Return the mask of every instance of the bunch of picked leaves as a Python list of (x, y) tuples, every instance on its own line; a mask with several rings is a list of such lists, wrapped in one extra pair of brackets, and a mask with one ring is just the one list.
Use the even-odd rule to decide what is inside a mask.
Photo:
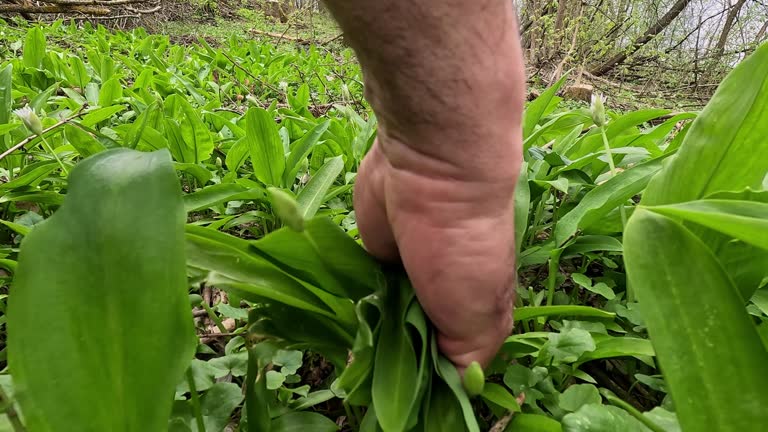
[[(339, 393), (349, 405), (368, 407), (360, 426), (360, 431), (479, 431), (479, 427), (460, 377), (453, 365), (438, 353), (435, 334), (415, 295), (408, 279), (400, 269), (384, 269), (351, 238), (328, 218), (292, 219), (282, 210), (283, 218), (290, 227), (279, 229), (256, 241), (248, 241), (210, 229), (191, 225), (187, 227), (187, 257), (191, 272), (206, 282), (252, 302), (255, 306), (250, 314), (247, 341), (268, 341), (289, 349), (308, 349), (321, 353), (337, 367)], [(263, 418), (259, 431), (269, 430), (269, 395), (264, 386), (264, 373), (250, 374), (246, 394), (246, 415)], [(249, 351), (252, 370), (269, 368), (257, 342)]]

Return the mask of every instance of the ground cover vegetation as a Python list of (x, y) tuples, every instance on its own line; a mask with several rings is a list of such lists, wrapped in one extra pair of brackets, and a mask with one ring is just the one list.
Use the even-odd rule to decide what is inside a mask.
[(362, 79), (351, 50), (234, 35), (215, 42), (201, 37), (181, 45), (141, 29), (112, 31), (100, 26), (59, 21), (43, 26), (3, 25), (0, 52), (0, 196), (3, 287), (0, 296), (0, 431), (482, 431), (759, 431), (766, 419), (767, 295), (768, 246), (765, 142), (768, 121), (768, 45), (758, 49), (729, 74), (703, 110), (611, 109), (613, 101), (596, 96), (590, 106), (566, 104), (560, 95), (573, 77), (566, 72), (527, 104), (524, 125), (524, 164), (514, 204), (518, 252), (515, 327), (494, 363), (464, 384), (451, 364), (437, 353), (432, 329), (401, 270), (377, 264), (360, 245), (351, 198), (357, 167), (376, 136), (376, 121), (362, 97)]

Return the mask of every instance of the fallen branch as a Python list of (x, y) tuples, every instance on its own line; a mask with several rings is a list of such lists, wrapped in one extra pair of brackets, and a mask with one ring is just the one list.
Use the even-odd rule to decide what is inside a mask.
[(110, 8), (90, 6), (65, 6), (59, 5), (39, 6), (24, 4), (0, 4), (0, 14), (7, 13), (23, 13), (46, 14), (71, 13), (78, 13), (97, 16), (104, 16), (109, 15), (111, 12)]

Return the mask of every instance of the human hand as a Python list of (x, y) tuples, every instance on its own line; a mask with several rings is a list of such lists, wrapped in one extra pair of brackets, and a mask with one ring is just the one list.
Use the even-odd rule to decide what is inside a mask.
[(486, 365), (493, 359), (502, 343), (511, 331), (515, 257), (513, 213), (513, 196), (517, 175), (516, 156), (505, 172), (465, 175), (468, 171), (456, 166), (463, 175), (452, 176), (452, 164), (418, 152), (381, 132), (379, 137), (360, 167), (355, 186), (355, 206), (358, 227), (367, 250), (379, 259), (390, 261), (402, 260), (422, 306), (438, 331), (438, 347), (462, 371), (474, 360)]

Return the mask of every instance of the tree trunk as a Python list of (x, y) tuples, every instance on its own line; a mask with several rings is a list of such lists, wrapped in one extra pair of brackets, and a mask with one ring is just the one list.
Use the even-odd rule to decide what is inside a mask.
[(729, 35), (737, 17), (747, 0), (738, 0), (736, 4), (731, 9), (728, 14), (722, 31), (715, 48), (715, 57), (722, 57)]
[(590, 73), (596, 76), (602, 76), (609, 72), (622, 63), (630, 56), (653, 39), (657, 35), (670, 25), (688, 5), (693, 0), (677, 0), (668, 12), (649, 28), (639, 37), (634, 41), (630, 47), (610, 58), (600, 65), (592, 69)]

